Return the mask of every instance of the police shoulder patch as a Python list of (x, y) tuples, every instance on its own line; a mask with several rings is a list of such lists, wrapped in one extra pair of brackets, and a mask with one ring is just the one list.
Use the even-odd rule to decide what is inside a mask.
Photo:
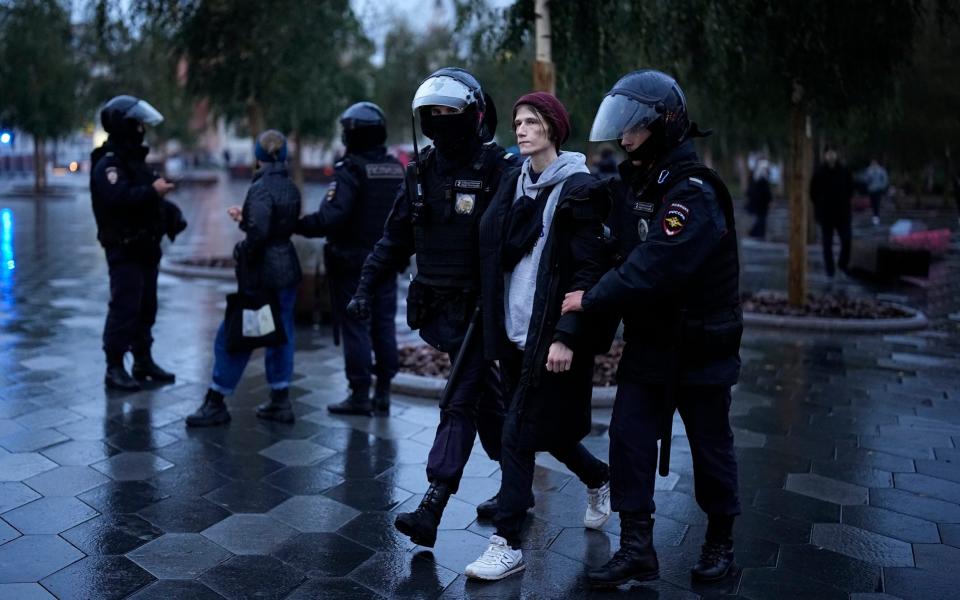
[(105, 175), (109, 183), (113, 185), (117, 183), (119, 175), (118, 174), (118, 168), (114, 166), (110, 166), (105, 168)]
[(680, 233), (685, 226), (690, 213), (690, 209), (686, 205), (679, 202), (673, 202), (667, 208), (664, 215), (662, 223), (664, 233), (668, 236), (672, 237)]
[(331, 181), (327, 190), (324, 200), (326, 202), (331, 202), (335, 200), (337, 183), (336, 181)]

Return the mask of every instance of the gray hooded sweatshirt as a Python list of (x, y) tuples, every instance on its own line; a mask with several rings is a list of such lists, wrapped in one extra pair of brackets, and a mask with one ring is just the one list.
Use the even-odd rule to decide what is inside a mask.
[(505, 273), (505, 325), (508, 338), (521, 349), (525, 347), (532, 313), (541, 256), (551, 229), (552, 222), (565, 180), (576, 173), (589, 173), (584, 155), (576, 152), (561, 152), (539, 177), (536, 183), (532, 182), (528, 174), (531, 168), (531, 161), (528, 157), (522, 165), (515, 191), (514, 202), (525, 195), (533, 197), (542, 189), (554, 186), (547, 199), (543, 214), (543, 222), (540, 236), (530, 252), (521, 259), (512, 272)]

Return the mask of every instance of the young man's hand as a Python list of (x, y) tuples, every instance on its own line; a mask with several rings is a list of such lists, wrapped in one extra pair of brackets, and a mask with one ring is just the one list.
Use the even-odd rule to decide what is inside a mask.
[(562, 304), (562, 314), (566, 314), (570, 312), (578, 312), (583, 310), (582, 305), (582, 299), (585, 291), (579, 290), (578, 291), (570, 292), (566, 294)]
[(548, 353), (546, 367), (549, 372), (558, 373), (565, 372), (571, 368), (573, 353), (571, 349), (561, 342), (556, 341), (551, 344)]

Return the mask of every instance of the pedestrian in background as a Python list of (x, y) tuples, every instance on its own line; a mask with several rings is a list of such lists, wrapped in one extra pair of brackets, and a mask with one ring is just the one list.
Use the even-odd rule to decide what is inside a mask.
[(772, 194), (769, 179), (769, 162), (765, 159), (759, 159), (751, 176), (747, 191), (747, 210), (756, 217), (748, 235), (754, 239), (764, 240), (766, 233), (766, 223), (770, 204), (772, 200)]
[[(840, 161), (836, 149), (828, 145), (825, 151), (823, 161), (817, 168), (811, 180), (809, 192), (814, 206), (815, 218), (820, 226), (825, 270), (828, 277), (833, 278), (838, 265), (842, 272), (846, 272), (849, 263), (852, 239), (852, 200), (854, 185), (850, 170)], [(841, 248), (838, 262), (834, 262), (833, 239), (835, 232), (840, 240)]]
[[(256, 164), (255, 172), (243, 206), (233, 206), (228, 209), (229, 215), (246, 235), (234, 248), (239, 292), (262, 291), (276, 297), (286, 338), (283, 345), (268, 347), (265, 352), (265, 374), (271, 390), (269, 401), (257, 407), (257, 417), (270, 421), (291, 422), (295, 419), (288, 393), (294, 362), (294, 309), (301, 272), (299, 261), (290, 238), (300, 216), (301, 196), (286, 167), (287, 145), (285, 137), (277, 130), (267, 130), (258, 137), (255, 148)], [(220, 426), (232, 420), (223, 399), (233, 394), (251, 356), (251, 351), (228, 352), (225, 325), (221, 323), (214, 342), (214, 364), (211, 382), (202, 406), (185, 420), (188, 427)]]
[(888, 192), (889, 184), (889, 180), (887, 171), (884, 167), (880, 165), (877, 158), (872, 158), (870, 164), (865, 172), (865, 181), (867, 190), (871, 203), (871, 207), (873, 212), (872, 221), (873, 225), (879, 225), (880, 221), (879, 215), (881, 202)]

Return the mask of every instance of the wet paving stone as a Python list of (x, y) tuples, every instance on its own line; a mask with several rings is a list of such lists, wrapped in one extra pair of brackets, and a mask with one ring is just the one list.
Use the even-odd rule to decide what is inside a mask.
[(370, 510), (390, 510), (412, 496), (409, 492), (377, 480), (356, 479), (358, 480), (349, 480), (324, 492), (325, 496), (361, 511)]
[(305, 579), (302, 573), (272, 557), (258, 556), (237, 556), (213, 568), (201, 577), (200, 581), (227, 599), (255, 598), (269, 600), (278, 600), (285, 597)]
[(231, 516), (203, 531), (202, 535), (236, 555), (263, 555), (270, 554), (273, 549), (300, 533), (294, 529), (283, 523), (265, 515), (245, 514)]
[(438, 597), (457, 577), (457, 573), (437, 564), (426, 553), (412, 554), (405, 552), (377, 552), (351, 573), (350, 578), (385, 597), (394, 598), (419, 598)]
[(32, 430), (29, 429), (11, 434), (0, 439), (0, 446), (11, 452), (34, 452), (62, 442), (68, 441), (69, 437), (54, 429), (46, 429)]
[(950, 481), (918, 473), (899, 473), (894, 476), (894, 484), (897, 489), (909, 491), (919, 495), (928, 496), (960, 505), (960, 483)]
[(121, 555), (132, 551), (163, 534), (163, 531), (136, 515), (124, 514), (122, 515), (104, 515), (90, 520), (60, 534), (65, 539), (88, 555)]
[(120, 452), (99, 441), (85, 441), (71, 440), (58, 445), (46, 448), (40, 453), (62, 466), (87, 466), (107, 459)]
[(174, 467), (173, 463), (148, 452), (124, 452), (106, 460), (92, 464), (93, 468), (118, 481), (132, 481), (149, 479), (161, 472)]
[(781, 547), (781, 551), (778, 566), (798, 573), (809, 578), (852, 592), (866, 592), (877, 591), (880, 584), (881, 572), (880, 567), (858, 559), (849, 557), (830, 550), (809, 545), (786, 545)]
[(869, 495), (867, 488), (843, 482), (814, 474), (789, 474), (784, 489), (835, 504), (848, 505), (867, 504)]
[(299, 570), (309, 577), (337, 577), (346, 576), (371, 556), (375, 551), (334, 533), (309, 533), (298, 535), (284, 542), (271, 553), (274, 557)]
[(760, 490), (754, 500), (754, 506), (757, 511), (773, 516), (782, 516), (801, 521), (814, 522), (839, 522), (840, 516), (840, 505), (784, 490)]
[(899, 489), (871, 489), (870, 494), (870, 505), (921, 518), (932, 522), (943, 523), (955, 523), (960, 522), (960, 506), (946, 501), (919, 495)]
[(814, 545), (877, 565), (889, 567), (914, 567), (913, 551), (909, 543), (845, 524), (813, 524), (810, 543)]
[(855, 485), (865, 487), (893, 487), (893, 476), (890, 472), (854, 464), (831, 461), (813, 461), (811, 471), (814, 474)]
[(843, 523), (908, 542), (921, 543), (937, 543), (940, 539), (936, 524), (922, 519), (880, 508), (873, 506), (849, 506), (843, 508), (842, 519)]
[(312, 578), (297, 588), (294, 593), (287, 597), (287, 600), (339, 600), (345, 598), (353, 600), (378, 600), (384, 597), (361, 585), (347, 578)]
[(0, 514), (21, 506), (41, 497), (41, 495), (31, 488), (20, 482), (11, 482), (0, 482)]
[(125, 598), (133, 592), (155, 580), (153, 576), (125, 557), (121, 556), (110, 556), (98, 557), (90, 556), (79, 561), (41, 581), (42, 585), (59, 598), (65, 600), (84, 600), (92, 598), (108, 600)]
[(208, 600), (220, 600), (224, 598), (205, 585), (197, 581), (165, 580), (160, 580), (145, 587), (130, 597), (130, 600), (166, 600), (173, 599)]
[(14, 598), (18, 600), (55, 600), (55, 596), (51, 595), (47, 590), (37, 583), (14, 583), (12, 584), (0, 584), (0, 597), (5, 598)]
[(141, 510), (138, 514), (167, 533), (188, 533), (202, 531), (228, 517), (231, 513), (201, 497), (179, 496), (173, 496), (168, 498)]
[(73, 497), (43, 497), (23, 506), (5, 513), (2, 518), (24, 534), (57, 534), (73, 527), (98, 515), (97, 511), (88, 505)]
[(884, 588), (887, 593), (900, 598), (956, 598), (958, 582), (954, 574), (915, 568), (890, 568), (884, 570)]
[(292, 495), (315, 495), (337, 486), (345, 481), (343, 477), (316, 465), (311, 466), (296, 466), (286, 467), (275, 471), (264, 477), (263, 481)]
[(20, 532), (15, 529), (5, 522), (0, 521), (0, 545), (4, 544), (21, 536)]
[(108, 477), (93, 469), (83, 466), (63, 466), (32, 477), (23, 482), (45, 496), (75, 496), (111, 481)]
[(828, 600), (848, 600), (849, 592), (811, 579), (803, 575), (784, 568), (756, 568), (744, 570), (741, 581), (740, 593), (743, 597), (759, 600), (805, 600), (812, 597)]
[(39, 454), (31, 452), (22, 453), (0, 454), (0, 481), (21, 481), (43, 472), (57, 467), (56, 463)]
[(84, 557), (82, 552), (56, 535), (25, 535), (0, 546), (0, 583), (35, 582), (55, 572)]
[(397, 513), (389, 512), (368, 511), (360, 514), (335, 531), (344, 537), (370, 548), (385, 551), (397, 550), (402, 551), (410, 550), (416, 546), (411, 540), (397, 530), (394, 525)]
[(208, 500), (223, 507), (233, 513), (260, 513), (269, 511), (289, 498), (291, 495), (265, 483), (245, 481), (236, 481), (227, 484), (203, 496)]
[(334, 531), (358, 515), (360, 511), (323, 496), (293, 496), (266, 514), (302, 532), (330, 532)]
[(105, 484), (78, 496), (82, 501), (103, 513), (116, 514), (133, 513), (159, 502), (169, 496), (162, 494), (152, 485), (144, 481), (116, 481)]
[(127, 555), (132, 560), (159, 579), (195, 579), (203, 573), (231, 557), (231, 553), (199, 534), (180, 534), (174, 533), (164, 535), (144, 545)]

